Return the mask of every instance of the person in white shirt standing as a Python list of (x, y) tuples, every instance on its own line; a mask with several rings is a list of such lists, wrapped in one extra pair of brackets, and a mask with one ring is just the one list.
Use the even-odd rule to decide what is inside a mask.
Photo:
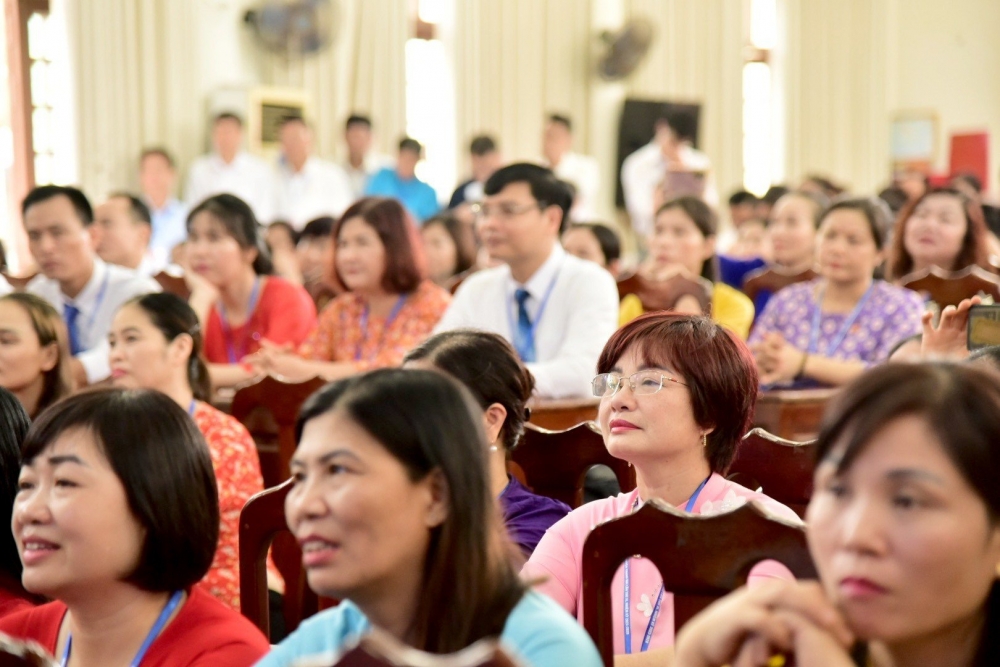
[(324, 216), (338, 217), (354, 201), (350, 181), (342, 168), (334, 163), (313, 156), (313, 133), (304, 119), (298, 116), (290, 116), (283, 119), (279, 131), (281, 154), (277, 168), (277, 176), (274, 220), (280, 220), (290, 223), (295, 230), (301, 230), (310, 220)]
[(215, 116), (212, 127), (212, 141), (214, 152), (196, 159), (190, 167), (185, 191), (185, 201), (189, 209), (193, 209), (205, 199), (212, 195), (226, 193), (236, 195), (250, 206), (259, 221), (272, 221), (274, 208), (273, 171), (265, 161), (246, 152), (243, 148), (243, 123), (240, 117), (229, 111)]
[(365, 188), (370, 177), (381, 169), (393, 166), (393, 161), (391, 157), (378, 152), (372, 149), (373, 136), (371, 119), (367, 116), (358, 114), (351, 114), (346, 120), (344, 138), (347, 150), (347, 158), (341, 164), (351, 183), (352, 197), (356, 200), (364, 196)]
[(498, 333), (511, 342), (535, 379), (537, 396), (556, 398), (588, 396), (601, 349), (618, 325), (618, 292), (613, 276), (596, 264), (567, 254), (557, 242), (571, 203), (569, 189), (548, 169), (535, 164), (519, 163), (500, 168), (485, 182), (483, 204), (477, 206), (477, 223), (482, 241), (490, 256), (504, 262), (502, 266), (477, 272), (464, 281), (434, 332), (463, 328), (475, 328)]
[(570, 212), (570, 218), (575, 221), (593, 221), (597, 216), (597, 199), (599, 195), (600, 179), (600, 168), (596, 159), (573, 151), (572, 122), (568, 116), (551, 113), (546, 124), (543, 141), (544, 164), (551, 169), (558, 178), (571, 184), (575, 189), (575, 195)]
[(622, 166), (621, 177), (626, 207), (630, 217), (633, 230), (639, 238), (645, 238), (652, 230), (655, 211), (668, 199), (685, 195), (699, 196), (712, 207), (717, 207), (719, 202), (718, 193), (711, 172), (711, 162), (705, 154), (693, 148), (688, 137), (683, 134), (683, 120), (678, 113), (668, 108), (655, 122), (653, 140), (627, 157)]
[(85, 195), (79, 189), (63, 186), (46, 185), (34, 188), (22, 201), (22, 215), (31, 253), (42, 272), (28, 283), (25, 290), (45, 299), (62, 315), (66, 325), (73, 358), (71, 365), (74, 378), (79, 386), (104, 380), (109, 374), (107, 334), (115, 313), (124, 302), (138, 295), (160, 291), (159, 285), (151, 278), (140, 276), (133, 270), (107, 264), (94, 254), (92, 235), (93, 210)]
[(104, 262), (131, 269), (144, 276), (153, 276), (167, 266), (151, 252), (149, 246), (152, 230), (151, 216), (148, 208), (137, 196), (122, 192), (113, 194), (95, 210), (94, 240), (96, 253)]
[(176, 180), (176, 172), (174, 159), (166, 149), (159, 147), (145, 149), (141, 154), (139, 178), (143, 199), (149, 208), (152, 222), (152, 236), (150, 244), (152, 251), (161, 262), (167, 262), (174, 247), (184, 242), (187, 236), (186, 224), (187, 208), (174, 195)]

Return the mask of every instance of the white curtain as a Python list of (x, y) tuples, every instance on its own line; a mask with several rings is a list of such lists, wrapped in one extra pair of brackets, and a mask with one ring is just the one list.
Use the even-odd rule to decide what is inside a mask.
[(407, 0), (341, 0), (336, 4), (339, 15), (336, 41), (333, 47), (315, 57), (291, 60), (279, 55), (269, 54), (262, 59), (264, 84), (302, 89), (309, 93), (318, 152), (332, 158), (341, 151), (344, 121), (351, 112), (372, 115), (379, 149), (387, 153), (394, 153), (396, 143), (406, 128), (405, 45), (409, 36), (411, 21)]
[(888, 131), (889, 127), (888, 92), (892, 84), (887, 74), (888, 30), (887, 0), (779, 0), (779, 18), (784, 24), (778, 33), (786, 36), (785, 52), (781, 66), (784, 70), (787, 127), (786, 140), (787, 181), (797, 183), (806, 173), (815, 172), (826, 175), (858, 192), (872, 191), (887, 181), (889, 176)]

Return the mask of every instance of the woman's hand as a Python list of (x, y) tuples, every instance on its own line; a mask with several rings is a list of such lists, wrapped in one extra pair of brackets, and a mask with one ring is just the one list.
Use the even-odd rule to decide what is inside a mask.
[(962, 300), (957, 306), (947, 306), (941, 312), (937, 327), (933, 326), (933, 313), (928, 311), (923, 314), (922, 319), (923, 332), (921, 342), (921, 357), (925, 359), (930, 358), (951, 358), (964, 359), (970, 354), (967, 345), (967, 332), (969, 313), (972, 307), (982, 303), (982, 299), (978, 296)]
[(743, 588), (714, 603), (683, 627), (677, 638), (674, 664), (679, 667), (717, 667), (730, 664), (734, 667), (765, 667), (772, 656), (783, 653), (795, 655), (798, 667), (836, 667), (852, 665), (848, 652), (853, 638), (842, 617), (826, 598), (819, 584), (814, 582), (774, 581), (751, 589)]
[(761, 375), (760, 380), (762, 384), (772, 384), (780, 382), (791, 382), (802, 372), (807, 355), (804, 351), (800, 350), (786, 341), (781, 334), (773, 332), (765, 335), (764, 339), (752, 347)]

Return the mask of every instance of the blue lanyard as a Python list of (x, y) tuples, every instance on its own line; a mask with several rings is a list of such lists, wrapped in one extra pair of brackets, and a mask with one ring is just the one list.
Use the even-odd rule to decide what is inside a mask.
[[(169, 619), (177, 608), (181, 601), (183, 595), (183, 591), (175, 591), (153, 625), (132, 661), (129, 667), (138, 667), (151, 645), (163, 630)], [(61, 667), (67, 667), (72, 647), (72, 634), (70, 633), (68, 637), (61, 661)]]
[[(831, 357), (844, 341), (850, 330), (860, 315), (875, 287), (874, 280), (855, 307), (845, 320), (835, 337), (825, 351), (824, 356)], [(809, 345), (806, 353), (813, 354), (818, 354), (818, 343), (821, 325), (821, 307), (825, 292), (825, 287), (819, 292), (813, 314)]]
[[(244, 354), (246, 350), (246, 346), (241, 346), (243, 354), (238, 355), (236, 349), (232, 331), (227, 319), (225, 308), (220, 299), (218, 307), (224, 340), (226, 347), (228, 360), (230, 364), (237, 364)], [(255, 279), (249, 299), (247, 311), (247, 323), (249, 323), (254, 314), (258, 303), (261, 279), (258, 275)]]
[(189, 416), (194, 417), (194, 415), (196, 407), (196, 403), (195, 399), (192, 399), (189, 405), (188, 412)]
[[(537, 312), (531, 323), (530, 333), (531, 343), (537, 354), (536, 337), (536, 332), (555, 286), (562, 267), (560, 266), (553, 278), (550, 282), (544, 294)], [(512, 312), (516, 314), (518, 307), (516, 297), (512, 297), (512, 306), (506, 308), (508, 321), (513, 341), (517, 331), (517, 326)]]
[[(400, 296), (394, 305), (387, 318), (377, 344), (375, 353), (371, 358), (377, 356), (378, 350), (381, 346), (387, 331), (399, 314), (408, 299), (406, 294)], [(360, 361), (362, 357), (363, 347), (368, 338), (369, 320), (369, 306), (366, 302), (360, 319), (361, 337), (355, 348), (354, 361)]]
[[(625, 650), (626, 654), (632, 654), (630, 595), (630, 566), (629, 559), (625, 559), (624, 568), (624, 630)], [(655, 602), (641, 645), (640, 652), (646, 652), (652, 639), (653, 631), (660, 612), (664, 593), (664, 588), (661, 582)], [(702, 481), (686, 504), (684, 511), (689, 513), (693, 510), (701, 492), (711, 477), (711, 475)], [(634, 505), (638, 506), (638, 497)]]

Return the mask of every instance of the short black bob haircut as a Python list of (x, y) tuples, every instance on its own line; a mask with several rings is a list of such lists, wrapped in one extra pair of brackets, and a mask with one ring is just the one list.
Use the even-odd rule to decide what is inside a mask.
[(82, 225), (88, 228), (94, 221), (94, 214), (92, 206), (84, 193), (77, 188), (69, 186), (47, 185), (34, 187), (23, 199), (21, 209), (23, 217), (31, 207), (59, 196), (64, 196), (70, 201)]
[(929, 430), (941, 444), (943, 450), (972, 489), (983, 501), (991, 521), (1000, 523), (1000, 446), (1000, 375), (972, 364), (939, 363), (887, 364), (870, 370), (839, 393), (828, 408), (822, 421), (816, 449), (817, 462), (823, 462), (841, 441), (847, 444), (835, 462), (839, 471), (848, 470), (877, 432), (896, 418), (913, 415), (923, 418)]
[(562, 219), (559, 232), (563, 232), (569, 222), (569, 213), (573, 198), (572, 189), (565, 183), (556, 177), (550, 169), (536, 164), (522, 162), (504, 166), (493, 173), (484, 185), (484, 193), (489, 196), (496, 195), (508, 185), (512, 183), (524, 182), (529, 185), (533, 197), (542, 207), (557, 206), (562, 210)]
[(217, 548), (220, 520), (216, 480), (206, 442), (190, 417), (175, 401), (158, 391), (105, 388), (85, 391), (67, 398), (43, 412), (30, 428), (21, 449), (22, 465), (31, 465), (62, 433), (79, 428), (90, 433), (124, 487), (130, 509), (146, 532), (138, 567), (126, 580), (143, 590), (160, 592), (188, 589), (203, 578), (211, 566)]

